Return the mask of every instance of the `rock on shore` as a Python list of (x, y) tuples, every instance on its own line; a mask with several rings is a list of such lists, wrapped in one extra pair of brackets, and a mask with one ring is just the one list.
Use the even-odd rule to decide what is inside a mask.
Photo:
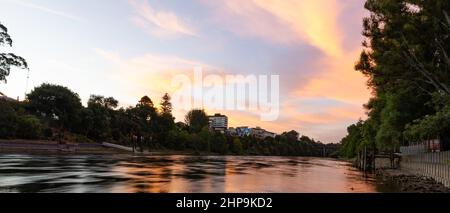
[(419, 176), (413, 174), (409, 172), (397, 169), (381, 169), (376, 172), (378, 178), (380, 178), (384, 181), (393, 183), (397, 186), (400, 192), (409, 193), (450, 193), (450, 189), (445, 187), (444, 185), (438, 182), (431, 178)]

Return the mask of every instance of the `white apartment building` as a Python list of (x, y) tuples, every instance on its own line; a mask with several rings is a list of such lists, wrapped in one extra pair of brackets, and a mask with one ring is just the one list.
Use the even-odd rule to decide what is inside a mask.
[(209, 116), (209, 127), (214, 130), (217, 131), (221, 131), (225, 132), (228, 128), (228, 117), (224, 115), (218, 114), (213, 115), (215, 116)]

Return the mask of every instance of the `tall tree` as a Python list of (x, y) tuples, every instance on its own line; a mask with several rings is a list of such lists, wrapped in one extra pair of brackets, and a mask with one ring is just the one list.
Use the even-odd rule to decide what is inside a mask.
[(35, 88), (32, 92), (27, 95), (27, 100), (30, 110), (38, 116), (43, 118), (56, 127), (60, 129), (60, 136), (66, 129), (71, 130), (74, 126), (79, 120), (79, 114), (82, 108), (81, 100), (78, 95), (66, 87), (57, 85), (47, 84), (45, 83)]
[(82, 122), (85, 126), (84, 127), (88, 128), (87, 131), (88, 136), (96, 140), (100, 141), (108, 139), (112, 136), (111, 124), (112, 120), (115, 116), (116, 112), (114, 110), (118, 105), (118, 101), (112, 97), (106, 97), (98, 95), (91, 95), (88, 101), (88, 107), (82, 111), (83, 119), (82, 117)]
[(171, 114), (173, 109), (172, 108), (171, 98), (168, 93), (164, 93), (166, 94), (162, 97), (161, 106), (161, 110), (162, 114), (168, 113)]
[(362, 140), (366, 142), (375, 143), (380, 150), (393, 151), (400, 145), (407, 143), (403, 133), (408, 124), (433, 112), (433, 106), (429, 104), (434, 93), (445, 93), (450, 78), (446, 54), (449, 47), (449, 27), (446, 13), (449, 11), (450, 2), (445, 0), (426, 1), (408, 0), (366, 0), (365, 8), (370, 12), (370, 16), (364, 19), (363, 23), (364, 29), (363, 34), (366, 38), (363, 44), (364, 49), (355, 68), (368, 77), (368, 85), (373, 90), (374, 96), (366, 106), (369, 118), (363, 129)]
[(157, 119), (158, 115), (155, 108), (154, 108), (152, 100), (147, 96), (143, 96), (137, 103), (136, 107), (127, 109), (127, 112), (130, 116), (132, 122), (137, 124), (137, 128), (134, 128), (134, 134), (139, 137), (144, 138), (148, 143), (152, 137), (154, 132), (159, 128), (158, 126)]
[(165, 144), (170, 144), (173, 142), (168, 140), (168, 133), (176, 127), (174, 121), (175, 119), (172, 114), (172, 108), (171, 97), (167, 94), (169, 93), (164, 93), (166, 94), (162, 97), (161, 106), (161, 110), (157, 120), (158, 126), (158, 130), (155, 135), (157, 140), (163, 142), (165, 142)]
[(196, 133), (200, 132), (203, 128), (209, 125), (209, 119), (207, 115), (204, 110), (199, 109), (195, 109), (188, 112), (185, 117), (185, 121), (186, 123), (189, 127), (190, 131)]
[[(12, 53), (0, 53), (0, 82), (2, 81), (6, 83), (7, 82), (6, 77), (9, 76), (10, 72), (12, 66), (25, 69), (29, 67), (25, 59)], [(9, 34), (8, 35), (8, 30), (5, 26), (0, 23), (0, 46), (9, 45), (7, 46), (12, 46), (12, 40)]]

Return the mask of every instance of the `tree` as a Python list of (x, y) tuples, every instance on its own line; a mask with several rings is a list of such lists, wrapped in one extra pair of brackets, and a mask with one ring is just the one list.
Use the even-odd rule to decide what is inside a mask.
[(152, 100), (147, 96), (143, 96), (138, 103), (139, 104), (137, 105), (141, 107), (146, 106), (150, 108), (154, 108), (154, 105)]
[[(0, 82), (2, 81), (6, 83), (7, 82), (6, 77), (9, 76), (10, 72), (12, 66), (24, 69), (28, 69), (28, 65), (25, 59), (12, 53), (0, 53)], [(6, 45), (11, 46), (12, 46), (12, 40), (9, 34), (8, 35), (8, 30), (5, 26), (0, 23), (0, 46)]]
[(204, 126), (198, 134), (199, 138), (199, 140), (195, 141), (195, 144), (196, 150), (210, 152), (211, 150), (211, 141), (213, 136), (211, 132), (208, 127)]
[(110, 110), (114, 110), (118, 105), (118, 101), (112, 97), (109, 97), (107, 98), (103, 96), (97, 95), (91, 95), (89, 100), (88, 101), (88, 107), (90, 106), (97, 105), (106, 109)]
[(160, 141), (164, 141), (167, 143), (166, 144), (171, 142), (172, 141), (167, 141), (167, 133), (172, 130), (175, 129), (175, 123), (174, 121), (175, 119), (172, 114), (172, 105), (170, 101), (170, 97), (167, 93), (162, 97), (161, 106), (161, 111), (158, 116), (157, 118), (157, 122), (159, 127), (157, 132), (156, 133), (156, 138)]
[(294, 130), (292, 130), (288, 132), (284, 132), (282, 135), (282, 137), (286, 137), (287, 141), (292, 142), (297, 142), (299, 140), (299, 136), (300, 134)]
[(146, 141), (142, 141), (148, 144), (152, 139), (153, 133), (159, 131), (159, 127), (157, 119), (158, 119), (158, 115), (151, 99), (147, 96), (143, 96), (138, 102), (135, 108), (130, 108), (126, 110), (128, 115), (130, 116), (131, 122), (138, 125), (133, 129), (133, 134), (140, 138), (144, 138)]
[(62, 132), (67, 129), (71, 130), (79, 120), (79, 113), (82, 108), (81, 101), (78, 95), (66, 87), (62, 86), (44, 83), (38, 87), (34, 88), (32, 92), (27, 95), (28, 108), (36, 115), (43, 118), (55, 126), (60, 129), (60, 137)]
[(161, 114), (171, 114), (172, 112), (172, 108), (171, 97), (167, 94), (169, 93), (164, 93), (166, 94), (162, 97), (161, 106)]
[(156, 115), (156, 110), (154, 107), (152, 100), (147, 96), (143, 96), (139, 101), (134, 110), (138, 118), (144, 123), (148, 123), (150, 122), (152, 118), (156, 118), (157, 114)]
[(354, 158), (361, 149), (361, 145), (363, 141), (362, 129), (364, 125), (364, 121), (360, 121), (357, 123), (352, 125), (347, 128), (347, 136), (342, 139), (341, 142), (342, 146), (341, 147), (341, 155), (346, 158)]
[(241, 142), (239, 138), (234, 138), (232, 142), (231, 151), (234, 153), (239, 155), (243, 154), (243, 147)]
[(113, 112), (111, 119), (110, 126), (112, 137), (114, 140), (119, 142), (125, 145), (133, 145), (133, 135), (137, 135), (140, 130), (140, 125), (131, 112), (130, 108), (128, 109), (121, 108)]
[(383, 151), (394, 152), (400, 145), (408, 143), (404, 133), (408, 124), (427, 115), (432, 114), (435, 109), (432, 102), (433, 94), (449, 95), (450, 75), (450, 64), (448, 59), (450, 32), (450, 20), (448, 16), (450, 9), (450, 2), (445, 0), (427, 1), (399, 0), (366, 0), (365, 8), (370, 12), (370, 16), (364, 19), (363, 23), (364, 29), (363, 34), (366, 38), (363, 43), (364, 48), (355, 69), (368, 77), (368, 85), (373, 91), (374, 96), (366, 106), (369, 118), (362, 129), (361, 143), (372, 145), (376, 143), (376, 148)]
[[(217, 132), (215, 132), (212, 137), (211, 142), (210, 140), (211, 151), (217, 153), (222, 154), (226, 154), (228, 149), (227, 139), (226, 138), (224, 134)], [(208, 130), (209, 132), (209, 129)]]
[(15, 136), (15, 133), (17, 129), (17, 123), (18, 117), (16, 112), (12, 106), (11, 107), (10, 103), (4, 100), (0, 100), (0, 138), (11, 138)]
[(87, 129), (87, 135), (92, 138), (99, 141), (104, 140), (112, 136), (111, 125), (112, 118), (114, 117), (115, 113), (114, 109), (118, 106), (118, 101), (112, 97), (107, 98), (103, 96), (95, 95), (91, 95), (88, 101), (88, 107), (82, 112), (83, 118), (83, 123), (90, 129)]
[(185, 117), (185, 123), (188, 125), (191, 132), (197, 133), (201, 131), (203, 127), (208, 126), (209, 124), (209, 119), (204, 110), (199, 109), (195, 109), (188, 112)]
[(42, 133), (42, 125), (39, 119), (36, 117), (32, 115), (23, 115), (25, 116), (20, 116), (18, 120), (18, 127), (16, 135), (16, 137), (24, 139), (38, 139), (41, 137)]

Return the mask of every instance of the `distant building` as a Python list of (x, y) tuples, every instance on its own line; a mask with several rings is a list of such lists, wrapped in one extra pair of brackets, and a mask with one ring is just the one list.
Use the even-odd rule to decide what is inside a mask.
[(230, 127), (226, 132), (228, 135), (233, 136), (238, 136), (236, 128), (232, 127)]
[(260, 127), (255, 127), (257, 128), (253, 128), (251, 132), (251, 135), (256, 138), (261, 139), (265, 139), (269, 137), (270, 138), (275, 138), (276, 136), (276, 134), (268, 131), (264, 129), (263, 129)]
[(264, 139), (264, 136), (265, 130), (259, 127), (255, 127), (257, 128), (253, 128), (251, 132), (251, 135), (256, 138), (263, 139)]
[(237, 136), (242, 137), (250, 136), (252, 132), (252, 129), (248, 127), (238, 127), (237, 126), (236, 131)]
[(232, 128), (229, 129), (229, 131), (227, 131), (229, 135), (241, 137), (246, 137), (251, 136), (259, 139), (274, 138), (278, 135), (277, 134), (266, 130), (261, 128), (262, 127), (250, 128), (246, 126), (245, 126), (243, 127), (237, 127), (236, 129)]
[(269, 138), (267, 137), (271, 138), (275, 138), (277, 135), (277, 134), (272, 132), (266, 131), (264, 133), (264, 138)]
[(212, 130), (224, 132), (228, 129), (228, 117), (224, 115), (218, 114), (213, 115), (215, 116), (209, 116), (209, 126)]
[(18, 100), (9, 97), (0, 92), (0, 100), (7, 101), (13, 101), (13, 102)]

